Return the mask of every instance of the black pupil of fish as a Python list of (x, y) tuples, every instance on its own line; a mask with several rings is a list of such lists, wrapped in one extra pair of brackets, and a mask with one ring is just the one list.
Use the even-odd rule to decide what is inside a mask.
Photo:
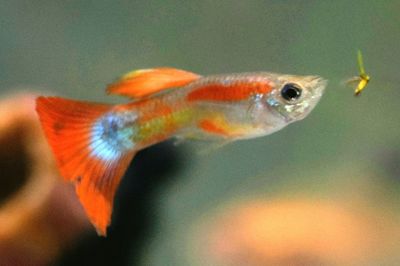
[(285, 86), (282, 88), (281, 93), (282, 97), (286, 100), (291, 101), (298, 99), (301, 95), (301, 90), (297, 85), (288, 83), (290, 84), (283, 85)]

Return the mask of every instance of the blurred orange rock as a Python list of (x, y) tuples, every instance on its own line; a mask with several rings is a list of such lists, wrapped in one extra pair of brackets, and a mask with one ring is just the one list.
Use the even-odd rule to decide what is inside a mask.
[(239, 203), (226, 209), (216, 218), (209, 218), (205, 225), (201, 226), (200, 232), (195, 239), (200, 240), (201, 258), (207, 258), (206, 265), (343, 265), (365, 265), (370, 255), (374, 255), (384, 237), (377, 232), (374, 222), (369, 217), (359, 212), (344, 208), (338, 203), (326, 201), (306, 199), (295, 199), (293, 200), (280, 200), (272, 201), (256, 200), (245, 203)]
[(31, 94), (23, 94), (14, 96), (0, 101), (0, 171), (1, 175), (0, 184), (0, 265), (46, 265), (67, 245), (89, 226), (88, 222), (71, 186), (63, 182), (59, 175), (50, 150), (40, 128), (35, 110), (35, 96)]

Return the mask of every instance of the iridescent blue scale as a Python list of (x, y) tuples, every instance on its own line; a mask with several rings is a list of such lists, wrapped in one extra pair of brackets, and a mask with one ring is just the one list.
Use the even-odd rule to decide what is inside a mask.
[(117, 114), (112, 112), (106, 114), (95, 122), (92, 128), (90, 145), (91, 155), (106, 161), (113, 161), (118, 159), (126, 152), (133, 149), (135, 147), (135, 143), (132, 139), (136, 132), (136, 130), (133, 124), (138, 116), (134, 113), (129, 112), (125, 113), (119, 113)]

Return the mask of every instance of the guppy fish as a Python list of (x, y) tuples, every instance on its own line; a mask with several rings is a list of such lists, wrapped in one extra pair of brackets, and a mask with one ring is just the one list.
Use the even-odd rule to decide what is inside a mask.
[(172, 137), (180, 139), (194, 139), (218, 141), (232, 141), (257, 137), (270, 134), (290, 124), (307, 116), (321, 98), (327, 81), (317, 76), (304, 76), (284, 75), (265, 72), (202, 76), (189, 72), (172, 68), (156, 68), (130, 72), (106, 89), (108, 93), (130, 97), (134, 100), (125, 104), (112, 105), (73, 100), (56, 97), (37, 97), (36, 108), (46, 137), (53, 151), (61, 174), (65, 179), (74, 183), (77, 194), (90, 220), (100, 235), (105, 235), (107, 227), (110, 224), (114, 195), (122, 177), (133, 157), (139, 150)]

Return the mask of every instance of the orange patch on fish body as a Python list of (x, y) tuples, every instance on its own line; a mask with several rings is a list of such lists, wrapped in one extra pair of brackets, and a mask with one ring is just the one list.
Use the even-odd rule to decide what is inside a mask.
[(201, 120), (198, 125), (201, 129), (209, 133), (216, 134), (216, 135), (229, 136), (229, 132), (222, 126), (217, 123), (217, 121), (210, 119), (203, 119), (205, 120)]
[(273, 89), (270, 85), (264, 82), (237, 82), (230, 84), (226, 85), (219, 83), (213, 83), (205, 85), (195, 89), (187, 95), (187, 101), (238, 101), (248, 99), (251, 95), (258, 94), (264, 94), (269, 92)]

